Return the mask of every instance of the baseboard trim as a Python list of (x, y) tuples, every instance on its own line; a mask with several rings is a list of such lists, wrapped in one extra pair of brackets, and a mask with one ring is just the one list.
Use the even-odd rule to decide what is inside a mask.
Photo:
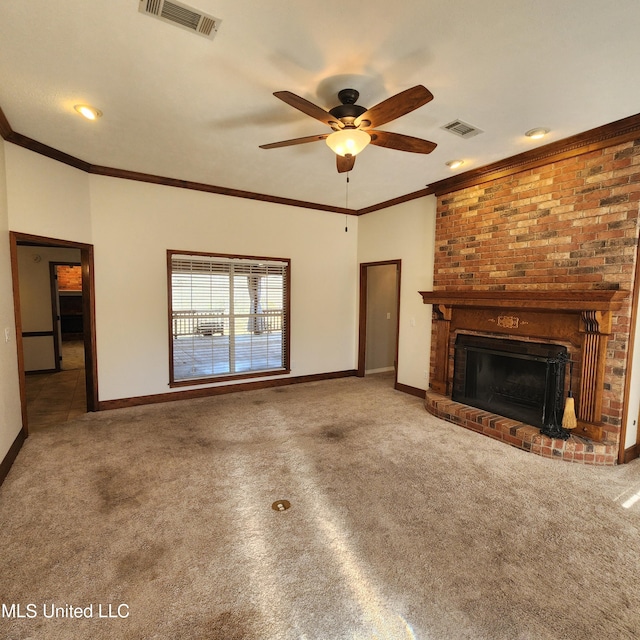
[(419, 398), (424, 399), (425, 398), (426, 390), (425, 390), (400, 383), (396, 383), (394, 388), (397, 390)]
[(27, 436), (23, 428), (21, 428), (10, 448), (0, 464), (0, 485), (3, 483), (17, 456)]
[(624, 459), (623, 461), (625, 464), (639, 457), (640, 457), (640, 454), (638, 450), (638, 445), (634, 445), (624, 450)]
[(357, 370), (348, 370), (301, 376), (264, 380), (213, 387), (134, 397), (103, 401), (98, 402), (98, 411), (184, 400), (215, 396), (245, 391), (285, 386), (296, 384), (348, 377), (357, 375)]

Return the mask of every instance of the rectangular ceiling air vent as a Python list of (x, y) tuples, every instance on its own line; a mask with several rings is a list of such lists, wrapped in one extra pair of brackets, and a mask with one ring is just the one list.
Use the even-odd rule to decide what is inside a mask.
[(216, 34), (220, 24), (221, 20), (212, 16), (205, 14), (182, 3), (171, 0), (140, 0), (139, 5), (139, 11), (143, 13), (159, 19), (207, 38), (213, 39)]
[(482, 130), (459, 119), (457, 119), (441, 127), (443, 129), (464, 138), (470, 138), (484, 132)]

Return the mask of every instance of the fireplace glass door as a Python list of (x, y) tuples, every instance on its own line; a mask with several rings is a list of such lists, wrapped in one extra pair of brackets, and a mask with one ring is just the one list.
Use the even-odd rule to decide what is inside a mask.
[(459, 334), (456, 339), (454, 369), (453, 400), (532, 425), (541, 427), (556, 416), (562, 405), (565, 367), (567, 348), (560, 345), (528, 342)]

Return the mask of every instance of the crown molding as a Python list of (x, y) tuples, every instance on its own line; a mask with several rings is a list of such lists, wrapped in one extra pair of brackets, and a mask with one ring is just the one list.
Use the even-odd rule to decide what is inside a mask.
[(9, 123), (4, 113), (0, 107), (0, 135), (4, 140), (8, 140), (9, 137), (13, 132)]
[(633, 140), (640, 139), (640, 114), (637, 114), (534, 149), (479, 168), (433, 183), (429, 187), (430, 191), (438, 196), (465, 188), (474, 186), (527, 170)]
[(96, 165), (91, 165), (87, 172), (92, 174), (143, 182), (222, 195), (266, 202), (348, 215), (357, 215), (357, 210), (298, 200), (213, 185), (137, 172)]
[(184, 180), (108, 167), (92, 164), (37, 141), (14, 131), (11, 127), (0, 106), (0, 134), (5, 141), (13, 143), (24, 148), (68, 165), (87, 173), (174, 187), (266, 202), (348, 215), (358, 215), (358, 210), (281, 197)]
[(356, 216), (363, 215), (433, 194), (438, 196), (481, 184), (527, 170), (640, 138), (640, 113), (528, 151), (433, 183), (420, 190), (358, 210), (240, 190), (207, 184), (91, 164), (14, 131), (0, 106), (0, 135), (5, 140), (88, 173), (162, 185), (303, 208)]
[(421, 198), (434, 193), (432, 188), (427, 187), (427, 188), (401, 196), (364, 208), (358, 210), (357, 215), (362, 215), (387, 208), (413, 200)]

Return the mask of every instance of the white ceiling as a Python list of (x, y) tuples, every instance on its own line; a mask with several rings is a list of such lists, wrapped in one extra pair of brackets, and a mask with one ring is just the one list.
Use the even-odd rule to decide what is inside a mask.
[[(367, 108), (413, 85), (424, 84), (434, 95), (434, 101), (380, 128), (435, 141), (439, 146), (428, 156), (370, 146), (359, 156), (350, 177), (348, 207), (358, 209), (422, 189), (428, 184), (452, 175), (444, 163), (457, 157), (466, 160), (463, 169), (472, 169), (640, 112), (640, 84), (636, 77), (640, 64), (640, 1), (631, 0), (390, 0), (305, 2), (300, 0), (188, 0), (186, 4), (223, 20), (213, 41), (139, 13), (137, 0), (33, 0), (0, 2), (0, 105), (14, 131), (93, 164), (341, 207), (346, 205), (345, 174), (337, 174), (334, 156), (323, 141), (265, 151), (257, 146), (262, 144), (328, 132), (329, 128), (273, 97), (272, 92), (286, 89), (328, 109), (338, 104), (337, 91), (349, 87), (360, 91), (359, 103)], [(485, 132), (466, 141), (439, 128), (458, 117)], [(91, 123), (74, 113), (73, 104), (88, 102), (105, 112), (99, 121)], [(522, 134), (533, 127), (548, 127), (552, 133), (543, 141), (531, 141)]]

